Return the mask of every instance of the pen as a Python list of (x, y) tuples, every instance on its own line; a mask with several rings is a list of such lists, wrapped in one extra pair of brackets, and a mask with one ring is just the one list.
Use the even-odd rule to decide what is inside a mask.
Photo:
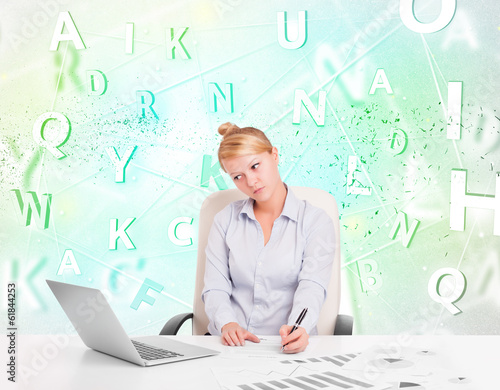
[[(289, 334), (293, 333), (300, 325), (304, 318), (308, 310), (308, 308), (304, 308), (297, 319)], [(284, 345), (283, 345), (281, 349), (281, 352), (283, 352), (286, 345), (288, 345), (288, 343)]]

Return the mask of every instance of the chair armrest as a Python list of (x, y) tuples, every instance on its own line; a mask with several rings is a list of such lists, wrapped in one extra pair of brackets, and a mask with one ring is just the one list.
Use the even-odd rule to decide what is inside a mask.
[(337, 317), (334, 331), (334, 335), (352, 335), (353, 323), (353, 316), (338, 314)]
[(168, 320), (160, 332), (160, 335), (176, 335), (178, 331), (181, 327), (188, 319), (192, 319), (193, 317), (193, 313), (183, 313), (175, 316)]

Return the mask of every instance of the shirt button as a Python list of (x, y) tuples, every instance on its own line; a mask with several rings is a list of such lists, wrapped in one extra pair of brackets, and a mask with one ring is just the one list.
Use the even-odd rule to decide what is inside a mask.
[(258, 262), (259, 267), (261, 264), (262, 266), (262, 262)]

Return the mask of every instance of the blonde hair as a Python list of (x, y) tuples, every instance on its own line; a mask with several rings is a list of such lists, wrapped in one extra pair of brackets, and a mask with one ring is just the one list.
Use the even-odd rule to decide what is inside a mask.
[(247, 127), (241, 128), (234, 124), (228, 122), (219, 126), (218, 131), (223, 137), (218, 151), (218, 155), (220, 166), (225, 170), (221, 160), (237, 157), (255, 154), (259, 154), (265, 152), (271, 153), (273, 146), (265, 134), (261, 130), (251, 127)]

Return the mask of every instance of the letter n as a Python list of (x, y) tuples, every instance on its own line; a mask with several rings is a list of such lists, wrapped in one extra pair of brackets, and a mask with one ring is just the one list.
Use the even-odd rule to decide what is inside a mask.
[(208, 91), (210, 107), (210, 112), (217, 112), (218, 110), (217, 103), (219, 102), (226, 112), (227, 113), (234, 113), (233, 92), (233, 87), (232, 83), (226, 83), (224, 93), (217, 83), (210, 82), (208, 86)]
[(421, 221), (415, 219), (412, 224), (409, 230), (408, 227), (407, 215), (401, 211), (397, 213), (397, 218), (389, 234), (389, 238), (394, 240), (401, 227), (401, 241), (404, 247), (408, 248), (415, 235), (417, 229)]
[(292, 124), (300, 124), (301, 120), (301, 105), (302, 103), (315, 122), (317, 126), (324, 126), (325, 118), (326, 96), (326, 91), (319, 91), (319, 97), (318, 108), (316, 109), (313, 104), (311, 100), (304, 90), (300, 89), (296, 89), (294, 97), (293, 117)]

